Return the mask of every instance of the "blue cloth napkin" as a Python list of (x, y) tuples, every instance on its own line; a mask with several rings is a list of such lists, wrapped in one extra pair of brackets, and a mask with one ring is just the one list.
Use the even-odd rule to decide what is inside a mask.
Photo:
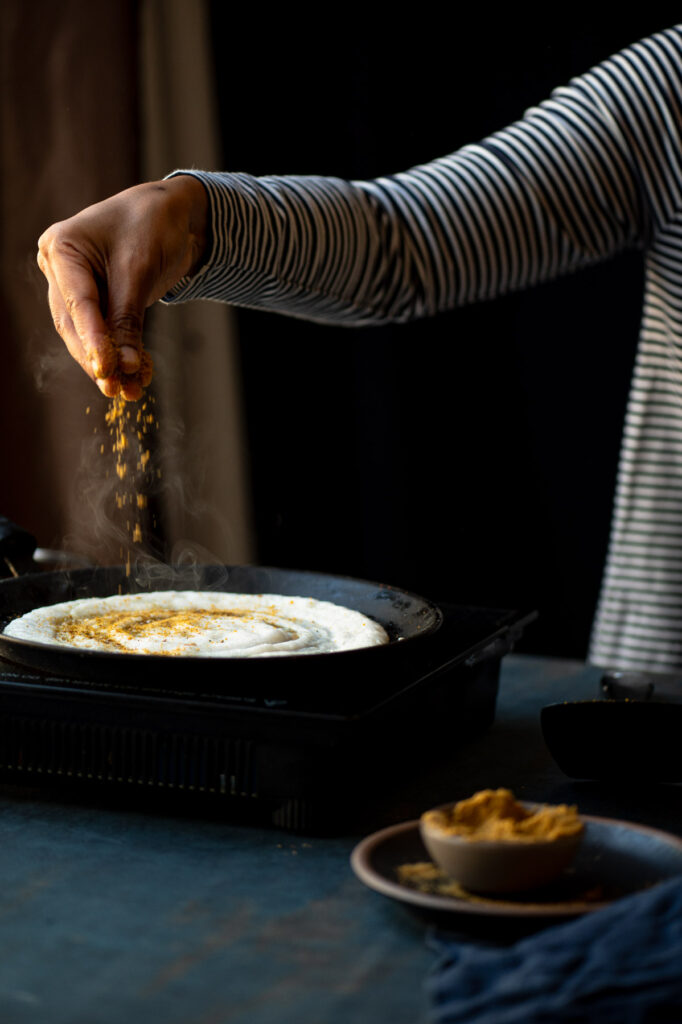
[(602, 1024), (680, 1024), (682, 1020), (682, 878), (674, 878), (564, 924), (556, 925), (503, 949), (484, 948), (437, 937), (436, 941), (441, 957), (427, 983), (431, 1020), (440, 1024), (543, 1024), (558, 1022), (598, 1022)]

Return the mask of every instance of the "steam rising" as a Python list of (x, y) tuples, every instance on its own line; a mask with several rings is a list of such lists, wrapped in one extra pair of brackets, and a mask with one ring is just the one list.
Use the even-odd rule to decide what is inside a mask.
[[(170, 586), (181, 575), (190, 589), (201, 581), (200, 565), (251, 563), (250, 519), (244, 493), (243, 455), (234, 412), (225, 416), (229, 387), (220, 391), (221, 360), (213, 359), (211, 387), (206, 388), (207, 357), (221, 340), (218, 335), (184, 338), (184, 347), (164, 333), (155, 334), (147, 328), (144, 342), (153, 341), (155, 372), (152, 384), (154, 425), (144, 437), (141, 451), (136, 415), (142, 403), (128, 403), (133, 422), (127, 424), (125, 458), (112, 450), (113, 440), (106, 420), (111, 404), (82, 373), (55, 334), (48, 349), (36, 354), (32, 362), (36, 386), (45, 393), (43, 408), (47, 411), (46, 452), (52, 483), (45, 479), (55, 533), (40, 542), (86, 558), (94, 566), (128, 565), (130, 585), (139, 588)], [(175, 323), (178, 310), (161, 312)], [(125, 472), (117, 476), (116, 462), (125, 463)], [(226, 586), (226, 573), (222, 581), (212, 581), (216, 589)], [(142, 496), (144, 508), (137, 507), (137, 494)], [(139, 458), (147, 450), (148, 462)]]
[(173, 546), (169, 563), (165, 563), (149, 555), (138, 555), (131, 569), (131, 576), (137, 587), (142, 590), (210, 590), (223, 591), (229, 589), (230, 571), (228, 567), (219, 565), (209, 551), (194, 543), (187, 541), (182, 541)]
[[(126, 589), (196, 589), (206, 585), (203, 566), (216, 564), (220, 561), (208, 548), (188, 538), (167, 543), (164, 516), (165, 509), (179, 510), (198, 520), (216, 513), (201, 496), (201, 474), (190, 483), (179, 470), (184, 456), (194, 467), (201, 466), (201, 446), (197, 438), (190, 446), (184, 424), (180, 418), (164, 410), (160, 437), (160, 416), (153, 396), (136, 403), (124, 403), (122, 415), (114, 416), (112, 401), (102, 402), (96, 394), (86, 413), (87, 424), (76, 481), (80, 522), (76, 531), (64, 538), (65, 548), (85, 555), (94, 565), (121, 564), (126, 566)], [(211, 589), (224, 589), (229, 576), (228, 569), (211, 576)]]

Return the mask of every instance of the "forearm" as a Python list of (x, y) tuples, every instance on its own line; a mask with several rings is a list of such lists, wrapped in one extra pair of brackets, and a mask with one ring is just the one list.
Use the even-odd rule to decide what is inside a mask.
[[(335, 178), (289, 177), (254, 178), (249, 175), (193, 171), (189, 172), (204, 182), (210, 201), (211, 239), (205, 265), (197, 275), (183, 279), (165, 298), (180, 299), (207, 298), (321, 320), (370, 323), (392, 318), (393, 312), (385, 281), (390, 278), (389, 262), (396, 257), (385, 233), (396, 229), (385, 221), (377, 203), (358, 186)], [(409, 265), (409, 255), (403, 251), (396, 260), (403, 269)]]
[[(480, 143), (402, 174), (363, 183), (311, 177), (253, 178), (243, 174), (202, 175), (210, 195), (214, 241), (205, 267), (194, 280), (181, 282), (171, 295), (172, 299), (209, 298), (337, 323), (369, 324), (415, 318), (518, 289), (604, 259), (624, 249), (645, 244), (668, 213), (656, 176), (671, 175), (670, 154), (679, 158), (679, 134), (669, 128), (680, 122), (679, 79), (654, 79), (640, 43), (562, 89), (515, 124)], [(660, 37), (662, 50), (679, 44), (679, 32)], [(657, 148), (663, 128), (667, 134), (667, 164)]]
[(590, 228), (583, 222), (581, 238), (554, 214), (549, 197), (525, 181), (520, 167), (506, 164), (499, 153), (480, 146), (391, 178), (359, 183), (313, 178), (252, 179), (245, 175), (216, 174), (204, 178), (211, 198), (213, 245), (204, 270), (191, 282), (181, 282), (172, 295), (180, 299), (211, 298), (313, 319), (360, 325), (413, 319), (515, 290), (600, 259), (637, 241), (636, 222), (614, 224), (611, 240), (590, 245)]

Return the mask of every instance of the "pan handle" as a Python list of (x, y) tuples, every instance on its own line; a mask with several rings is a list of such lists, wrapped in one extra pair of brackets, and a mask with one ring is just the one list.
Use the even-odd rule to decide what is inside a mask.
[(19, 527), (6, 517), (0, 515), (0, 579), (18, 575), (31, 570), (33, 554), (37, 546), (37, 540), (27, 531)]

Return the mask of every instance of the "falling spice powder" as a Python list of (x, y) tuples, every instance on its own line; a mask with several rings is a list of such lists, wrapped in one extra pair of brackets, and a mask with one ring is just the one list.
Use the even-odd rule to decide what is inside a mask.
[(130, 575), (131, 563), (131, 546), (143, 544), (145, 523), (143, 514), (148, 505), (148, 490), (154, 479), (160, 477), (160, 470), (153, 470), (151, 436), (158, 423), (153, 407), (154, 399), (152, 395), (146, 395), (140, 403), (130, 403), (118, 395), (111, 399), (105, 415), (105, 423), (108, 434), (108, 442), (102, 442), (98, 448), (103, 456), (108, 450), (113, 456), (113, 471), (118, 479), (114, 495), (115, 509), (125, 512), (124, 530), (130, 541), (126, 549), (122, 544), (120, 554), (126, 568), (126, 575)]

